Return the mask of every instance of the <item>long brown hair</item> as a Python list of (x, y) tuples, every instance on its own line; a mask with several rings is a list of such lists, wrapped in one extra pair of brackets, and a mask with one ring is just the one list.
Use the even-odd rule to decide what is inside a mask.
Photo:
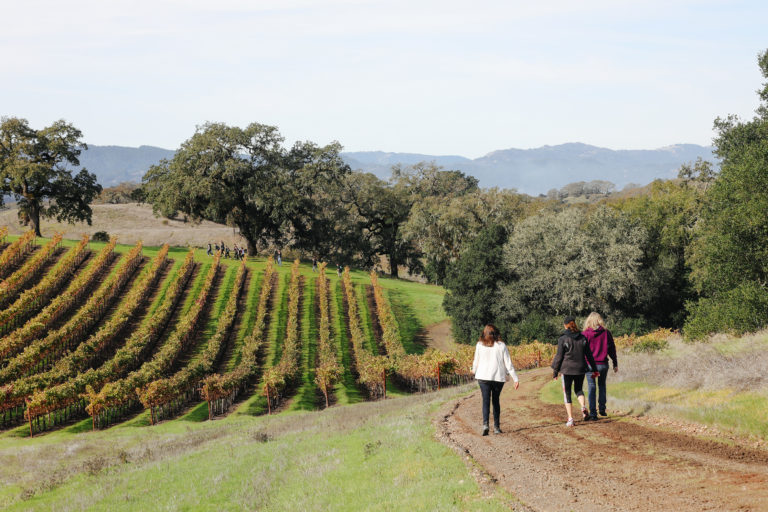
[(575, 320), (573, 320), (567, 324), (563, 326), (570, 331), (575, 333), (580, 331), (577, 324), (576, 324)]
[(488, 324), (484, 328), (479, 340), (484, 346), (491, 347), (493, 346), (495, 342), (500, 340), (500, 334), (498, 329), (492, 324)]

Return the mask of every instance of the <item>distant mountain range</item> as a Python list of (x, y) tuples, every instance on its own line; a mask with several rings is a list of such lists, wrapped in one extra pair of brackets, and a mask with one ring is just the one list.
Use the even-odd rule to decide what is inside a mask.
[[(481, 187), (514, 188), (521, 192), (537, 195), (576, 181), (606, 180), (615, 183), (619, 189), (630, 183), (644, 185), (658, 178), (666, 179), (675, 177), (680, 166), (699, 157), (715, 162), (711, 147), (691, 144), (679, 144), (651, 150), (613, 150), (580, 143), (568, 143), (529, 149), (508, 149), (495, 151), (476, 159), (463, 157), (374, 151), (342, 153), (343, 158), (353, 169), (373, 173), (382, 178), (388, 178), (394, 164), (411, 165), (422, 161), (433, 162), (447, 169), (455, 169), (478, 178)], [(171, 159), (175, 151), (149, 146), (135, 148), (116, 146), (91, 146), (81, 156), (81, 164), (96, 175), (103, 186), (110, 186), (127, 181), (139, 182), (149, 167), (164, 158)]]

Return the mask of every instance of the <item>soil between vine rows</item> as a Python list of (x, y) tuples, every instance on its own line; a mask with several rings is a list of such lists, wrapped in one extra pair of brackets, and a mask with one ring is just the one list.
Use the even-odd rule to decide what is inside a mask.
[(711, 510), (752, 511), (768, 509), (768, 451), (697, 437), (683, 432), (659, 429), (642, 424), (629, 413), (619, 413), (597, 422), (577, 422), (575, 427), (566, 428), (564, 406), (543, 403), (539, 398), (539, 391), (551, 378), (551, 369), (522, 373), (518, 392), (507, 384), (501, 395), (501, 435), (480, 436), (481, 406), (479, 390), (459, 400), (446, 404), (435, 421), (439, 438), (480, 465), (487, 474), (485, 478), (512, 493), (521, 503), (514, 506), (516, 510), (564, 510), (585, 511), (608, 510), (674, 510), (678, 512)]

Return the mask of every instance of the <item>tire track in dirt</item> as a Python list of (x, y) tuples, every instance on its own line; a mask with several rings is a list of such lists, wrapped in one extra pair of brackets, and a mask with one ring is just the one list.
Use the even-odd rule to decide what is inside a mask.
[(549, 368), (522, 373), (520, 389), (515, 392), (509, 384), (501, 395), (502, 412), (501, 425), (504, 434), (480, 437), (481, 405), (479, 392), (447, 404), (435, 421), (441, 439), (479, 464), (493, 481), (516, 496), (522, 502), (511, 507), (516, 510), (556, 511), (563, 510), (585, 511), (604, 510), (674, 510), (678, 512), (710, 510), (734, 510), (745, 511), (768, 510), (768, 451), (696, 437), (686, 433), (651, 427), (638, 421), (628, 413), (594, 422), (579, 422), (572, 428), (565, 427), (565, 411), (562, 405), (545, 404), (539, 400), (539, 391), (552, 378)]

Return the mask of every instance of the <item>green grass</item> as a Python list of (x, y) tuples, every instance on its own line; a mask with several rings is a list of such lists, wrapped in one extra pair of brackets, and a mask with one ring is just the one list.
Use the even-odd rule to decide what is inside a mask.
[(188, 351), (190, 361), (194, 360), (207, 347), (207, 340), (211, 338), (216, 332), (218, 328), (218, 321), (232, 293), (234, 293), (234, 287), (237, 270), (237, 265), (230, 265), (222, 268), (224, 275), (220, 276), (220, 281), (217, 294), (210, 308), (210, 313), (208, 319), (202, 327), (202, 334), (198, 336), (197, 344)]
[(344, 370), (342, 377), (333, 390), (338, 404), (356, 403), (363, 400), (363, 396), (356, 384), (354, 375), (351, 370), (353, 359), (352, 350), (346, 328), (344, 313), (342, 284), (340, 278), (331, 279), (330, 288), (335, 291), (331, 295), (330, 305), (334, 339), (337, 345), (337, 352), (340, 356), (340, 360)]
[[(283, 272), (283, 278), (279, 279), (275, 296), (279, 300), (275, 300), (269, 317), (269, 323), (266, 328), (268, 342), (264, 359), (264, 367), (260, 369), (261, 374), (267, 368), (271, 367), (273, 363), (279, 361), (279, 356), (275, 356), (275, 349), (279, 339), (281, 340), (285, 333), (287, 321), (287, 287), (289, 276)], [(250, 416), (263, 414), (268, 411), (266, 399), (261, 393), (263, 386), (258, 384), (254, 393), (240, 404), (235, 411), (235, 415), (246, 415)], [(282, 324), (282, 330), (279, 329)]]
[(157, 292), (153, 301), (148, 310), (147, 317), (153, 316), (162, 303), (174, 277), (178, 272), (183, 262), (182, 258), (170, 261), (170, 266), (164, 279), (160, 284), (160, 288)]
[(764, 438), (768, 437), (768, 424), (765, 420), (765, 413), (768, 409), (768, 394), (752, 392), (743, 392), (725, 388), (712, 390), (698, 389), (687, 390), (653, 385), (648, 383), (634, 382), (619, 382), (609, 386), (609, 396), (623, 401), (622, 404), (649, 410), (651, 414), (660, 413), (738, 433)]
[(417, 343), (416, 337), (422, 329), (427, 326), (421, 323), (413, 307), (406, 302), (408, 297), (401, 290), (395, 289), (390, 289), (384, 291), (390, 304), (398, 326), (403, 346), (406, 352), (410, 354), (419, 354), (423, 353), (426, 347), (422, 344)]
[(270, 349), (268, 359), (269, 363), (267, 368), (278, 364), (282, 353), (283, 342), (287, 328), (288, 306), (288, 295), (290, 279), (289, 275), (283, 274), (278, 292), (279, 302), (275, 314), (276, 321), (274, 324), (274, 331), (270, 337)]
[(316, 279), (305, 279), (302, 302), (301, 323), (302, 344), (301, 348), (302, 360), (300, 366), (302, 370), (299, 387), (297, 391), (296, 396), (291, 405), (291, 410), (313, 410), (318, 408), (317, 394), (318, 388), (314, 380), (315, 376), (315, 371), (318, 331), (318, 324), (315, 312)]
[(372, 313), (371, 312), (367, 298), (365, 284), (355, 284), (354, 289), (358, 302), (358, 312), (360, 317), (362, 330), (366, 337), (368, 345), (367, 347), (370, 352), (374, 354), (379, 354), (380, 349), (374, 334)]
[(87, 508), (94, 510), (321, 510), (501, 510), (511, 498), (498, 490), (491, 498), (483, 495), (459, 455), (435, 440), (431, 419), (438, 405), (467, 391), (453, 388), (438, 393), (329, 409), (319, 413), (300, 412), (257, 418), (238, 416), (215, 422), (172, 421), (150, 428), (127, 426), (76, 438), (60, 433), (31, 440), (0, 440), (0, 454), (9, 462), (0, 469), (0, 500), (11, 510), (69, 510)]
[(448, 317), (442, 306), (445, 289), (439, 286), (383, 277), (380, 277), (379, 281), (383, 288), (389, 292), (390, 300), (395, 300), (402, 304), (407, 304), (419, 325), (425, 328), (443, 321)]
[(246, 304), (245, 308), (241, 313), (241, 320), (240, 327), (236, 335), (232, 341), (233, 346), (229, 360), (226, 362), (225, 371), (232, 371), (239, 363), (242, 355), (241, 351), (245, 339), (253, 330), (263, 278), (263, 274), (254, 270), (251, 270), (247, 288), (244, 292), (246, 295)]

